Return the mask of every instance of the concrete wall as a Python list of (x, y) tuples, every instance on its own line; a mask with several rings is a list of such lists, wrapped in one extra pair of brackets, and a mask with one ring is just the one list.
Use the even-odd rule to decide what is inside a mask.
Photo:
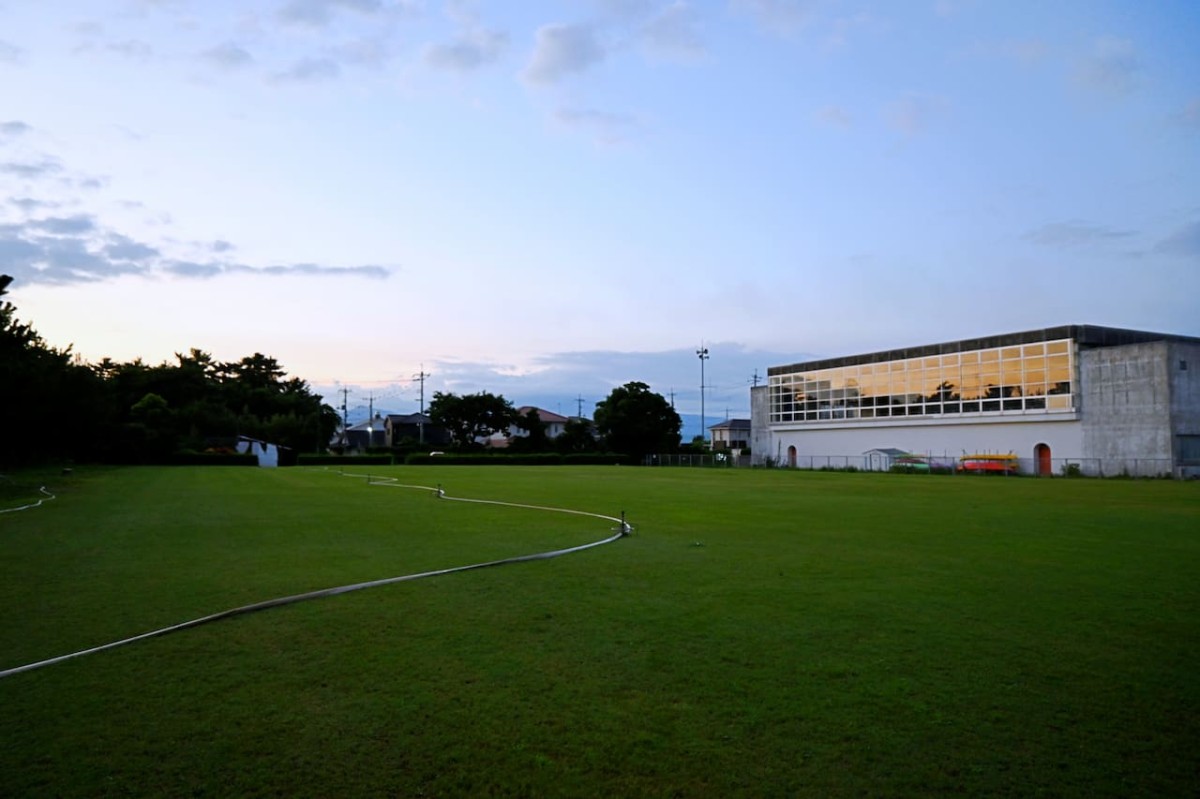
[(809, 456), (856, 456), (860, 462), (834, 462), (829, 465), (853, 465), (864, 469), (863, 454), (872, 449), (893, 448), (937, 458), (956, 459), (963, 454), (982, 453), (1006, 454), (1010, 452), (1019, 456), (1021, 471), (1029, 473), (1035, 472), (1034, 451), (1038, 444), (1048, 444), (1053, 459), (1079, 458), (1083, 448), (1082, 424), (1073, 413), (1056, 417), (1034, 416), (980, 420), (941, 420), (930, 422), (879, 421), (854, 425), (830, 425), (819, 430), (809, 425), (791, 427), (777, 426), (764, 455), (777, 456), (786, 465), (788, 447), (794, 445), (807, 466)]
[(1080, 382), (1079, 399), (1083, 422), (1083, 457), (1101, 459), (1116, 469), (1124, 468), (1132, 474), (1142, 472), (1135, 462), (1144, 459), (1162, 459), (1167, 462), (1165, 471), (1169, 471), (1172, 448), (1170, 376), (1168, 372), (1168, 342), (1158, 342), (1080, 350), (1078, 359)]
[(1173, 342), (1168, 346), (1167, 369), (1169, 377), (1171, 430), (1174, 441), (1174, 453), (1179, 476), (1200, 477), (1200, 465), (1179, 463), (1181, 456), (1178, 436), (1200, 436), (1200, 344), (1194, 344)]
[(771, 441), (771, 433), (767, 423), (770, 417), (769, 400), (769, 390), (767, 385), (752, 387), (750, 392), (751, 404), (751, 430), (749, 443), (751, 450), (752, 464), (761, 465), (767, 457), (773, 456), (774, 450)]

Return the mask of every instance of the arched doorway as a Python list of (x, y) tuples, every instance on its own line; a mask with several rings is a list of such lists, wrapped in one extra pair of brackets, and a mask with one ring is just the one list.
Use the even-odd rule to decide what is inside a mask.
[(1036, 473), (1040, 476), (1048, 476), (1052, 474), (1052, 463), (1051, 448), (1046, 443), (1039, 443), (1034, 450), (1034, 454), (1036, 465)]
[(793, 445), (788, 447), (788, 464), (789, 468), (795, 468), (797, 464), (797, 452), (796, 447)]

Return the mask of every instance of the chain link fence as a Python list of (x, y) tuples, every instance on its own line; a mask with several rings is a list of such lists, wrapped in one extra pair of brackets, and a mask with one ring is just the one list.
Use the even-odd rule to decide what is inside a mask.
[(1200, 464), (1181, 466), (1166, 458), (1000, 458), (984, 456), (970, 457), (915, 453), (883, 459), (876, 455), (796, 455), (792, 462), (770, 458), (752, 462), (751, 456), (717, 452), (702, 454), (656, 454), (645, 456), (644, 465), (657, 466), (728, 468), (732, 467), (781, 468), (821, 471), (862, 471), (967, 476), (1036, 476), (1060, 478), (1087, 477), (1117, 478), (1200, 479)]

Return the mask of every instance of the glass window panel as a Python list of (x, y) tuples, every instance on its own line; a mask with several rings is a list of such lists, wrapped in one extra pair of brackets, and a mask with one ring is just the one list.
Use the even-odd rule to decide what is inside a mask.
[(940, 358), (936, 356), (923, 359), (923, 366), (927, 369), (932, 368), (936, 369), (936, 368), (940, 367)]
[(980, 353), (977, 351), (962, 353), (960, 357), (960, 362), (963, 364), (977, 364), (980, 360)]
[(967, 413), (976, 413), (980, 411), (980, 402), (977, 401), (962, 402), (962, 412)]
[(997, 361), (999, 358), (999, 350), (985, 350), (980, 352), (980, 360), (985, 363)]
[(1021, 364), (1018, 360), (1014, 362), (1005, 362), (1002, 369), (1001, 376), (1001, 380), (1002, 384), (1008, 386), (1019, 385), (1022, 381), (1022, 373)]
[(1046, 350), (1048, 354), (1067, 353), (1069, 352), (1069, 340), (1059, 340), (1061, 341), (1050, 342), (1046, 344)]
[(1021, 347), (1012, 347), (1002, 349), (1002, 358), (1005, 360), (1010, 360), (1019, 359), (1021, 356)]
[(1000, 400), (984, 400), (981, 404), (981, 410), (984, 412), (994, 412), (1000, 410)]
[(951, 355), (946, 355), (942, 356), (942, 365), (947, 366), (956, 367), (960, 362), (960, 358), (959, 354), (953, 354)]
[(1051, 409), (1061, 409), (1072, 408), (1070, 395), (1066, 396), (1050, 396), (1046, 398), (1047, 407)]
[(1026, 345), (1023, 348), (1023, 354), (1026, 356), (1033, 356), (1042, 355), (1045, 350), (1045, 345), (1041, 343), (1036, 344)]

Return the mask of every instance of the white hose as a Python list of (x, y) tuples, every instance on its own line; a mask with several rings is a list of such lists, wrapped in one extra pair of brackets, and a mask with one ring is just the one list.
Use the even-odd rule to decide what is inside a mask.
[[(46, 499), (40, 499), (33, 503), (18, 507), (4, 509), (0, 509), (0, 513), (6, 513), (27, 510), (41, 506)], [(39, 488), (40, 493), (44, 494), (47, 499), (55, 499), (55, 495), (51, 493), (43, 486)]]
[(577, 510), (447, 496), (440, 487), (401, 485), (393, 478), (375, 478), (365, 475), (346, 475), (353, 477), (367, 477), (370, 484), (391, 487), (399, 487), (433, 491), (440, 498), (454, 501), (478, 503), (583, 515), (620, 523), (613, 535), (601, 540), (568, 548), (419, 573), (380, 579), (324, 589), (264, 601), (231, 609), (95, 647), (0, 671), (0, 679), (67, 660), (224, 619), (270, 608), (406, 581), (507, 564), (551, 558), (588, 549), (610, 543), (633, 531), (623, 519)]

